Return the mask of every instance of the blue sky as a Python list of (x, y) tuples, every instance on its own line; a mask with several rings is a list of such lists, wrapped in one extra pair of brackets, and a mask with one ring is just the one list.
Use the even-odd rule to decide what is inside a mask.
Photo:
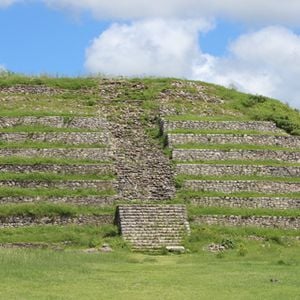
[(41, 3), (27, 4), (13, 5), (5, 9), (0, 10), (0, 63), (4, 64), (6, 68), (12, 71), (30, 74), (34, 74), (49, 73), (54, 75), (59, 74), (74, 76), (80, 75), (84, 73), (84, 57), (85, 49), (92, 39), (97, 36), (108, 27), (109, 23), (98, 21), (88, 15), (82, 16), (78, 19), (57, 10), (51, 10)]
[(228, 86), (234, 86), (240, 90), (274, 97), (300, 108), (300, 88), (298, 84), (300, 73), (300, 21), (298, 17), (300, 10), (300, 0), (287, 0), (283, 5), (274, 0), (245, 0), (242, 6), (239, 0), (213, 0), (209, 2), (202, 0), (167, 0), (163, 2), (155, 0), (151, 2), (144, 0), (112, 0), (108, 2), (104, 0), (0, 0), (0, 66), (14, 72), (29, 74), (45, 74), (74, 76), (90, 74), (137, 76), (151, 75), (158, 76), (168, 76), (208, 81)]

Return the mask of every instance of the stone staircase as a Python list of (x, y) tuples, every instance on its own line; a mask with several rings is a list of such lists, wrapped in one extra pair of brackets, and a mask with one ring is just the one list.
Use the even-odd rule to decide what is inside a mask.
[(189, 224), (187, 220), (187, 213), (184, 205), (120, 205), (117, 209), (116, 220), (123, 238), (131, 244), (134, 250), (158, 250), (170, 246), (179, 246), (182, 244), (184, 236), (190, 232)]

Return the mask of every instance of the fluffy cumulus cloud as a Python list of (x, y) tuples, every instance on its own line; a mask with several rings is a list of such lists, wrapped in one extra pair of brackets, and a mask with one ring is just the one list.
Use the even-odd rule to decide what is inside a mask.
[(198, 32), (208, 30), (211, 26), (209, 22), (199, 20), (177, 21), (168, 21), (156, 19), (154, 20), (140, 21), (127, 25), (115, 24), (93, 41), (92, 45), (86, 51), (86, 69), (94, 74), (98, 72), (111, 75), (158, 75), (163, 76), (186, 77), (190, 76), (192, 67), (197, 61), (199, 56), (198, 37)]
[(288, 101), (293, 106), (300, 107), (300, 87), (297, 80), (300, 76), (300, 36), (285, 28), (276, 26), (272, 26), (253, 33), (243, 35), (231, 44), (229, 48), (229, 55), (225, 58), (221, 58), (209, 56), (205, 64), (196, 66), (194, 68), (193, 78), (210, 81), (225, 85), (231, 85), (235, 86), (239, 89), (248, 92), (262, 94)]
[(234, 86), (243, 91), (267, 95), (288, 101), (292, 105), (300, 107), (300, 87), (297, 82), (300, 75), (300, 36), (285, 28), (277, 26), (267, 27), (259, 31), (243, 35), (231, 44), (228, 49), (228, 55), (224, 57), (216, 57), (201, 51), (198, 39), (199, 33), (208, 30), (212, 24), (202, 21), (173, 21), (149, 20), (136, 22), (126, 25), (115, 24), (95, 39), (86, 52), (86, 67), (89, 72), (113, 75), (125, 75), (129, 76), (148, 75), (182, 77), (207, 81), (229, 86)]
[(190, 18), (213, 17), (228, 17), (237, 20), (252, 22), (260, 22), (264, 23), (268, 22), (286, 24), (300, 25), (299, 11), (300, 11), (300, 0), (287, 0), (283, 1), (275, 0), (267, 0), (263, 1), (259, 0), (208, 0), (151, 0), (153, 1), (145, 0), (79, 0), (42, 0), (52, 7), (69, 10), (77, 12), (84, 11), (90, 11), (95, 16), (99, 18), (112, 19), (124, 19), (163, 18)]

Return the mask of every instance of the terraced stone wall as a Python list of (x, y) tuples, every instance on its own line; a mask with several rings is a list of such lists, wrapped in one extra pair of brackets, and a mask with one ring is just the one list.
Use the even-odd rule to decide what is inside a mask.
[(83, 215), (74, 217), (60, 216), (56, 216), (52, 217), (48, 216), (43, 217), (25, 216), (20, 216), (0, 217), (0, 228), (24, 227), (24, 226), (47, 225), (68, 225), (72, 224), (77, 225), (98, 225), (113, 224), (114, 219), (114, 215), (102, 215), (94, 216), (90, 215), (86, 216)]
[(251, 135), (229, 134), (168, 134), (168, 144), (171, 148), (175, 145), (194, 143), (203, 144), (243, 144), (273, 146), (280, 146), (288, 148), (300, 148), (300, 136), (283, 136), (261, 135)]
[(68, 117), (52, 116), (42, 117), (28, 116), (26, 117), (0, 117), (0, 128), (10, 128), (18, 126), (44, 126), (56, 128), (74, 128), (95, 130), (101, 128), (107, 128), (108, 122), (104, 119), (93, 117)]
[(78, 196), (52, 197), (44, 197), (40, 196), (36, 197), (16, 196), (12, 197), (0, 197), (0, 204), (11, 204), (30, 203), (49, 202), (47, 203), (59, 204), (63, 203), (67, 204), (82, 205), (92, 205), (102, 207), (113, 205), (118, 199), (118, 195), (112, 196), (86, 196), (82, 197)]
[(71, 132), (49, 133), (25, 133), (19, 132), (21, 133), (0, 133), (0, 140), (3, 142), (8, 142), (12, 143), (17, 142), (17, 143), (28, 142), (37, 142), (60, 143), (65, 143), (71, 145), (79, 145), (84, 144), (88, 145), (97, 144), (108, 144), (110, 136), (108, 132), (83, 132), (85, 133), (79, 132)]
[(280, 198), (276, 197), (270, 198), (266, 197), (254, 198), (246, 198), (232, 197), (229, 196), (225, 197), (196, 197), (189, 201), (191, 204), (199, 206), (218, 207), (244, 208), (260, 208), (281, 209), (300, 209), (300, 200), (298, 199)]
[(300, 152), (287, 151), (257, 150), (219, 150), (197, 149), (174, 149), (172, 152), (172, 159), (176, 161), (190, 161), (213, 160), (253, 160), (251, 161), (260, 160), (275, 160), (289, 162), (300, 162)]
[(260, 176), (268, 176), (285, 177), (300, 176), (300, 167), (292, 167), (286, 166), (282, 167), (276, 166), (271, 166), (249, 165), (226, 165), (192, 164), (177, 164), (176, 167), (176, 173), (179, 174), (193, 175), (222, 176), (226, 175), (235, 176), (259, 175)]
[(213, 130), (247, 130), (252, 131), (250, 130), (269, 132), (280, 133), (284, 132), (281, 129), (277, 128), (275, 123), (271, 122), (263, 121), (249, 121), (247, 122), (229, 121), (175, 121), (161, 120), (161, 129), (165, 132), (178, 129), (190, 129)]
[(278, 228), (293, 229), (297, 230), (300, 229), (300, 218), (283, 217), (271, 216), (251, 216), (247, 217), (243, 216), (228, 216), (210, 215), (205, 216), (198, 216), (193, 219), (193, 223), (198, 224), (218, 225), (225, 226), (250, 226), (255, 227), (274, 228)]
[(110, 149), (104, 148), (74, 148), (70, 149), (66, 148), (54, 148), (46, 149), (24, 148), (20, 149), (8, 148), (7, 149), (3, 148), (4, 149), (0, 149), (0, 157), (16, 157), (33, 158), (37, 157), (46, 158), (57, 158), (80, 159), (84, 159), (104, 161), (108, 161), (114, 158), (114, 151)]
[(245, 181), (232, 181), (234, 180), (229, 181), (211, 180), (213, 181), (203, 180), (188, 180), (184, 182), (183, 187), (186, 189), (194, 191), (216, 191), (222, 193), (247, 192), (256, 192), (273, 194), (276, 193), (280, 194), (285, 193), (296, 193), (300, 192), (300, 186), (299, 182), (292, 182), (260, 181), (253, 181), (249, 180)]
[(93, 164), (81, 165), (64, 165), (46, 164), (24, 165), (20, 165), (4, 164), (0, 166), (0, 172), (29, 173), (40, 172), (60, 174), (81, 174), (85, 175), (90, 174), (115, 174), (115, 167), (111, 164), (97, 164), (91, 165)]

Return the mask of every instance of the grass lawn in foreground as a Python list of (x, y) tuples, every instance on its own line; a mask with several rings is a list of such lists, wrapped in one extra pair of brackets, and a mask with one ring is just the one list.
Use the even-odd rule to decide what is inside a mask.
[[(300, 280), (299, 255), (288, 249), (259, 249), (257, 254), (244, 257), (239, 256), (235, 253), (226, 254), (222, 259), (214, 254), (208, 253), (188, 254), (180, 256), (153, 256), (123, 252), (92, 254), (81, 253), (78, 249), (64, 252), (56, 252), (48, 250), (15, 250), (1, 249), (0, 254), (1, 267), (0, 272), (0, 299), (138, 299), (171, 299), (261, 299), (300, 299)], [(266, 255), (269, 250), (272, 254)]]
[[(85, 226), (49, 227), (37, 227), (0, 230), (0, 242), (46, 242), (58, 245), (67, 240), (72, 242), (61, 251), (46, 249), (0, 249), (0, 299), (120, 299), (125, 300), (156, 299), (169, 300), (184, 299), (256, 299), (300, 299), (300, 269), (299, 232), (290, 230), (246, 228), (228, 228), (201, 226), (192, 227), (192, 234), (185, 242), (186, 247), (191, 252), (181, 255), (154, 255), (130, 252), (127, 245), (114, 233), (114, 229), (110, 227), (101, 228)], [(82, 249), (101, 244), (107, 241), (115, 251), (110, 253), (85, 253)], [(220, 253), (212, 253), (207, 250), (207, 246), (212, 243), (223, 243), (224, 241), (233, 248)]]

